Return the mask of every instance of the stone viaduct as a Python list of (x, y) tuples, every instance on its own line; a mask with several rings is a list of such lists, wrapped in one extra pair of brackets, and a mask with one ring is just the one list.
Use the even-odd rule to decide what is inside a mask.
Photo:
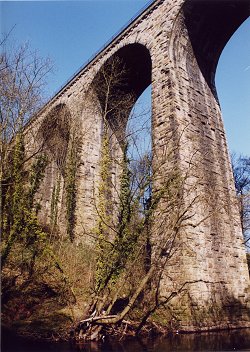
[[(128, 89), (137, 98), (152, 83), (152, 121), (153, 159), (157, 157), (157, 162), (164, 165), (163, 150), (168, 145), (175, 146), (181, 171), (192, 166), (194, 170), (191, 180), (193, 186), (186, 196), (189, 200), (197, 195), (203, 199), (203, 203), (196, 206), (194, 217), (196, 225), (186, 226), (182, 236), (186, 246), (178, 260), (178, 265), (168, 270), (180, 284), (186, 281), (191, 282), (188, 292), (193, 312), (199, 312), (192, 321), (184, 318), (181, 324), (183, 329), (191, 330), (209, 325), (211, 328), (235, 326), (249, 326), (249, 278), (239, 216), (237, 210), (233, 177), (222, 118), (214, 81), (216, 68), (221, 52), (231, 36), (250, 14), (250, 2), (246, 0), (155, 0), (145, 9), (59, 91), (43, 108), (29, 125), (28, 129), (43, 131), (47, 125), (47, 146), (54, 158), (54, 163), (46, 174), (40, 198), (43, 206), (43, 221), (48, 221), (51, 207), (51, 199), (56, 180), (56, 171), (61, 166), (67, 147), (64, 142), (58, 145), (52, 141), (61, 139), (68, 133), (62, 126), (73, 120), (77, 130), (81, 132), (81, 144), (77, 174), (78, 180), (76, 201), (75, 242), (92, 242), (88, 236), (94, 227), (97, 218), (95, 200), (95, 189), (98, 182), (102, 129), (102, 119), (96, 108), (99, 99), (89, 93), (91, 84), (99, 71), (111, 57), (122, 58), (129, 70)], [(58, 213), (61, 232), (65, 227), (63, 201), (63, 183), (59, 195), (61, 200)], [(168, 273), (162, 278), (161, 291), (166, 292)], [(166, 241), (163, 236), (155, 237), (153, 241)], [(118, 171), (113, 170), (113, 178), (117, 178)], [(176, 312), (180, 308), (177, 303)], [(197, 179), (199, 186), (195, 186)]]

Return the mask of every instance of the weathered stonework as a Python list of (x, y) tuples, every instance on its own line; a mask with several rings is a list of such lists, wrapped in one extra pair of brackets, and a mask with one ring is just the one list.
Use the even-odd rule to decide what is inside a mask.
[[(249, 278), (239, 216), (237, 210), (233, 178), (221, 113), (214, 84), (214, 75), (220, 53), (230, 37), (250, 13), (250, 1), (227, 0), (223, 1), (201, 0), (156, 0), (123, 31), (46, 104), (29, 126), (30, 131), (39, 131), (45, 118), (56, 113), (58, 119), (63, 110), (57, 111), (57, 106), (64, 106), (69, 118), (80, 132), (81, 138), (77, 176), (76, 220), (75, 229), (75, 242), (93, 242), (91, 235), (96, 225), (97, 214), (96, 207), (100, 160), (102, 121), (98, 108), (98, 100), (91, 90), (91, 85), (96, 75), (105, 62), (114, 55), (122, 57), (131, 69), (131, 90), (138, 97), (152, 82), (152, 116), (153, 156), (156, 163), (164, 164), (163, 150), (170, 142), (175, 145), (178, 162), (181, 170), (186, 170), (192, 164), (191, 186), (186, 192), (185, 200), (186, 204), (196, 195), (204, 199), (203, 203), (196, 207), (194, 216), (197, 226), (187, 226), (182, 234), (183, 247), (177, 265), (170, 267), (162, 279), (161, 290), (163, 295), (186, 281), (190, 282), (187, 293), (173, 303), (173, 309), (179, 328), (185, 330), (240, 326), (250, 326), (249, 299)], [(52, 192), (56, 182), (58, 170), (55, 156), (48, 169), (40, 196), (43, 207), (42, 222), (49, 224)], [(59, 196), (58, 207), (60, 230), (65, 231), (66, 226), (64, 217), (65, 209), (64, 182), (62, 178)], [(114, 166), (113, 175), (115, 183), (119, 173)], [(169, 274), (173, 279), (173, 288), (168, 282)], [(114, 155), (118, 155), (120, 150), (114, 150)], [(157, 241), (165, 241), (162, 237)]]

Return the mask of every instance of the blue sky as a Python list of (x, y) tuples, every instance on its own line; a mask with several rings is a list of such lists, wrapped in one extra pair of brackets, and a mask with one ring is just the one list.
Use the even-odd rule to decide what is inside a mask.
[[(149, 1), (145, 0), (98, 0), (83, 1), (0, 1), (0, 15), (1, 33), (6, 33), (15, 25), (11, 38), (18, 43), (29, 41), (32, 48), (37, 49), (41, 56), (49, 56), (55, 64), (55, 73), (50, 78), (48, 84), (48, 95), (52, 95), (93, 54), (133, 16)], [(245, 154), (250, 155), (250, 19), (248, 19), (238, 30), (231, 39), (221, 55), (216, 76), (216, 83), (222, 109), (229, 146), (230, 150)]]

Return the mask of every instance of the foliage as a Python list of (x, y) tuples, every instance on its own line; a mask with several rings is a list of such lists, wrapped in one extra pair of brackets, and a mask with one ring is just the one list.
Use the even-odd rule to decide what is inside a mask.
[(51, 221), (50, 219), (51, 230), (52, 232), (55, 231), (57, 225), (58, 211), (58, 205), (60, 192), (61, 182), (61, 175), (59, 171), (58, 174), (56, 182), (53, 188), (51, 199), (51, 208), (50, 215)]
[[(13, 155), (13, 162), (10, 162), (10, 173), (9, 184), (5, 191), (5, 201), (2, 210), (3, 221), (2, 236), (3, 240), (2, 261), (2, 266), (4, 266), (13, 245), (17, 241), (22, 243), (25, 249), (29, 248), (32, 252), (31, 257), (33, 262), (37, 253), (36, 244), (44, 239), (45, 235), (38, 223), (37, 216), (38, 204), (35, 203), (35, 195), (39, 188), (40, 183), (43, 177), (45, 168), (47, 163), (46, 156), (44, 155), (37, 156), (28, 173), (24, 168), (24, 147), (22, 134), (20, 132), (16, 137)], [(30, 262), (30, 266), (34, 265)]]
[[(39, 154), (31, 160), (29, 166), (25, 165), (22, 161), (25, 157), (25, 150), (22, 135), (18, 134), (16, 138), (16, 143), (14, 148), (13, 157), (10, 161), (12, 168), (10, 171), (10, 182), (5, 192), (6, 201), (4, 203), (3, 212), (4, 222), (2, 237), (2, 297), (4, 304), (4, 314), (5, 318), (13, 314), (11, 307), (19, 302), (17, 296), (21, 291), (23, 296), (28, 298), (27, 302), (22, 303), (22, 310), (18, 309), (17, 314), (13, 319), (27, 319), (33, 314), (37, 315), (40, 310), (37, 300), (40, 296), (39, 302), (48, 301), (52, 297), (57, 297), (57, 302), (53, 301), (53, 309), (75, 302), (75, 297), (71, 287), (71, 279), (66, 276), (62, 259), (58, 257), (58, 250), (51, 241), (48, 232), (44, 230), (39, 222), (38, 217), (40, 206), (37, 197), (48, 161), (46, 154)], [(49, 310), (45, 312), (42, 314), (49, 314)], [(35, 316), (31, 319), (35, 320)]]
[(66, 214), (67, 228), (67, 232), (71, 241), (75, 240), (74, 239), (75, 214), (76, 202), (76, 195), (77, 191), (76, 184), (76, 176), (77, 168), (78, 160), (77, 162), (78, 152), (78, 146), (75, 140), (72, 143), (69, 154), (67, 160), (66, 170), (65, 175), (65, 179), (66, 201)]
[(0, 163), (0, 175), (1, 185), (0, 193), (2, 196), (2, 189), (8, 182), (8, 168), (9, 156), (12, 151), (12, 146), (11, 142), (18, 132), (22, 132), (24, 126), (27, 122), (41, 106), (43, 102), (44, 90), (47, 75), (51, 72), (52, 66), (49, 59), (43, 59), (38, 56), (37, 53), (32, 51), (27, 44), (11, 49), (8, 46), (7, 39), (1, 40), (2, 51), (0, 55), (0, 152), (1, 156)]
[(96, 271), (96, 278), (95, 289), (97, 292), (103, 289), (106, 285), (108, 280), (109, 274), (109, 268), (110, 256), (112, 251), (112, 247), (110, 240), (109, 228), (108, 228), (107, 224), (109, 221), (108, 205), (110, 201), (109, 175), (110, 175), (111, 160), (109, 146), (109, 142), (106, 129), (105, 128), (102, 143), (101, 159), (100, 168), (100, 181), (98, 189), (98, 209), (99, 219), (96, 231), (98, 237), (97, 246), (97, 251), (98, 255)]
[(43, 100), (43, 89), (46, 75), (51, 71), (51, 65), (48, 59), (41, 59), (36, 53), (31, 51), (28, 45), (24, 45), (14, 49), (14, 51), (9, 50), (5, 50), (8, 46), (5, 39), (0, 42), (4, 49), (0, 56), (0, 151), (1, 155), (0, 162), (0, 189), (1, 231), (3, 240), (2, 259), (2, 264), (4, 265), (13, 244), (17, 238), (21, 238), (25, 231), (25, 223), (32, 227), (36, 221), (31, 212), (34, 200), (34, 196), (39, 186), (42, 175), (34, 168), (43, 169), (44, 163), (43, 157), (38, 161), (33, 164), (33, 169), (30, 174), (30, 187), (28, 192), (25, 188), (25, 183), (27, 180), (27, 171), (24, 166), (27, 161), (27, 157), (24, 150), (24, 137), (23, 129), (25, 124), (28, 120), (39, 108)]
[(28, 319), (45, 303), (56, 296), (58, 301), (53, 303), (55, 308), (72, 300), (72, 294), (61, 265), (57, 258), (55, 250), (50, 242), (49, 232), (43, 228), (38, 219), (40, 207), (38, 194), (44, 177), (44, 173), (48, 163), (48, 156), (44, 149), (42, 144), (38, 143), (31, 129), (27, 132), (27, 122), (40, 107), (43, 101), (43, 90), (46, 76), (51, 70), (50, 60), (41, 58), (26, 45), (10, 51), (3, 51), (0, 56), (0, 132), (1, 136), (0, 143), (1, 150), (0, 167), (0, 200), (1, 225), (2, 303), (2, 311), (4, 323), (8, 322), (12, 325), (20, 319)]
[[(129, 161), (127, 157), (127, 144), (123, 148), (123, 156), (121, 165), (120, 188), (119, 206), (118, 215), (117, 227), (115, 235), (111, 242), (107, 240), (107, 235), (105, 242), (104, 226), (111, 228), (104, 224), (109, 224), (110, 219), (103, 217), (105, 213), (99, 213), (100, 218), (99, 221), (99, 227), (102, 231), (99, 232), (98, 242), (99, 246), (99, 251), (96, 275), (96, 279), (97, 291), (100, 291), (106, 287), (107, 284), (112, 285), (116, 283), (120, 275), (125, 268), (129, 257), (133, 254), (138, 234), (138, 230), (135, 222), (131, 223), (134, 216), (132, 208), (135, 208), (134, 199), (132, 202), (131, 185), (130, 179), (131, 175), (131, 171), (129, 169)], [(110, 189), (110, 183), (104, 182), (103, 187), (104, 190)], [(103, 200), (103, 204), (105, 204), (105, 194), (100, 194)]]
[(5, 246), (3, 248), (1, 262), (2, 266), (4, 266), (5, 262), (17, 235), (20, 237), (23, 227), (24, 212), (25, 212), (23, 201), (23, 174), (24, 172), (22, 168), (24, 156), (24, 151), (23, 136), (19, 133), (16, 138), (16, 142), (14, 147), (13, 158), (13, 162), (8, 164), (14, 168), (9, 170), (8, 185), (5, 185), (2, 204), (2, 238), (4, 242)]

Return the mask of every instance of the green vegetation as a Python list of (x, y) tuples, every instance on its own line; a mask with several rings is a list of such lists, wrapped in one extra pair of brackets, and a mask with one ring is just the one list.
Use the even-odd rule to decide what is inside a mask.
[(50, 223), (51, 227), (51, 231), (53, 231), (55, 230), (57, 225), (58, 211), (58, 205), (60, 192), (61, 182), (61, 175), (58, 171), (58, 175), (56, 183), (53, 187), (52, 195), (51, 200), (51, 208), (50, 217), (51, 219)]
[(78, 146), (73, 143), (72, 143), (69, 154), (67, 160), (65, 176), (65, 180), (66, 202), (66, 211), (67, 231), (68, 236), (73, 243), (74, 237), (75, 215), (77, 187), (76, 186), (77, 161), (78, 153), (77, 147)]
[[(45, 78), (51, 69), (50, 60), (40, 58), (26, 46), (22, 46), (10, 53), (3, 50), (0, 56), (0, 101), (1, 133), (0, 146), (1, 155), (0, 162), (0, 201), (1, 225), (2, 313), (2, 324), (15, 328), (21, 333), (25, 333), (29, 335), (51, 337), (53, 332), (60, 330), (58, 315), (58, 311), (65, 307), (70, 307), (75, 300), (72, 290), (72, 279), (68, 279), (68, 268), (64, 267), (62, 249), (55, 235), (51, 235), (52, 228), (56, 226), (60, 189), (60, 177), (58, 177), (54, 186), (53, 198), (51, 208), (51, 229), (41, 221), (41, 187), (49, 165), (51, 168), (51, 157), (50, 148), (44, 147), (44, 140), (39, 141), (39, 134), (33, 135), (33, 131), (25, 129), (25, 124), (40, 107)], [(70, 311), (63, 321), (68, 327), (72, 322), (72, 315)], [(55, 318), (58, 322), (52, 329), (51, 325)], [(36, 325), (36, 331), (32, 330), (31, 321)], [(5, 44), (5, 39), (1, 42), (1, 46)], [(87, 265), (84, 261), (82, 265)], [(36, 320), (39, 324), (35, 324)]]

